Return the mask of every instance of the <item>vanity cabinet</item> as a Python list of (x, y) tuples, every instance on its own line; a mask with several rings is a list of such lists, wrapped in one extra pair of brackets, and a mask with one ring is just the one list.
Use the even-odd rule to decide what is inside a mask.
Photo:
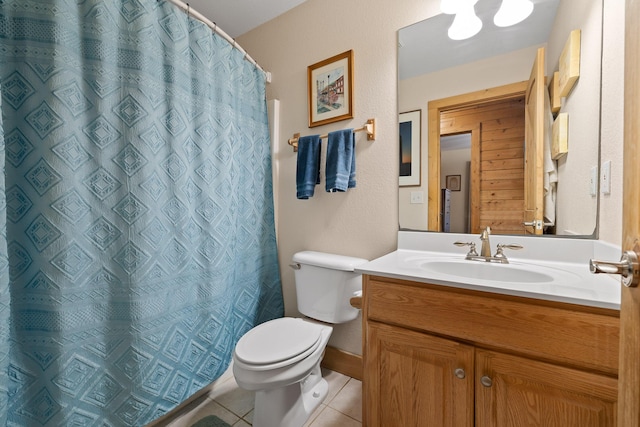
[(616, 426), (616, 417), (619, 316), (618, 311), (489, 293), (374, 276), (365, 276), (363, 289), (364, 355), (364, 426), (412, 426), (532, 426), (593, 427)]

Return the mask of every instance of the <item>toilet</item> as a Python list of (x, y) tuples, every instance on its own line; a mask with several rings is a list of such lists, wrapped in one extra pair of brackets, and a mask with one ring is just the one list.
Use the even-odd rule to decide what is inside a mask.
[(356, 318), (360, 311), (350, 305), (350, 298), (361, 293), (362, 285), (362, 276), (354, 272), (354, 268), (369, 261), (365, 259), (311, 251), (303, 251), (295, 254), (292, 259), (297, 293), (298, 310), (306, 319), (287, 317), (271, 320), (255, 327), (242, 336), (236, 345), (233, 357), (233, 371), (236, 381), (241, 388), (255, 392), (253, 427), (301, 427), (328, 394), (328, 383), (321, 375), (320, 365), (327, 343), (332, 332), (332, 324), (348, 322)]

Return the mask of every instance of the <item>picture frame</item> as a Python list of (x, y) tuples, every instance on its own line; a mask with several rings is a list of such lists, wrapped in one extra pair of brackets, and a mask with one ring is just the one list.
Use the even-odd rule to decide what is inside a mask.
[(353, 87), (354, 83), (353, 60), (353, 50), (349, 50), (309, 66), (307, 71), (308, 83), (308, 90), (309, 128), (353, 118)]
[(447, 175), (446, 178), (446, 188), (452, 191), (461, 191), (461, 175)]
[(399, 114), (399, 186), (421, 186), (421, 110), (404, 112)]

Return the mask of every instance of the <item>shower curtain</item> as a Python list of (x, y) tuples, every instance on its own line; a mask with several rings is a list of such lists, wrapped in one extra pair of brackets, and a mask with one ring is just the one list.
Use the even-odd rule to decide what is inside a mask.
[(4, 173), (0, 175), (0, 426), (141, 426), (167, 412), (226, 371), (237, 339), (254, 325), (284, 315), (276, 249), (264, 75), (227, 42), (202, 24), (163, 0), (0, 0), (0, 163)]

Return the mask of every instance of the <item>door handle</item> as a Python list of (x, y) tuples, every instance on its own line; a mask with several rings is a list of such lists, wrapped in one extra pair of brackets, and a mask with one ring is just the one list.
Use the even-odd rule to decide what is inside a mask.
[(536, 229), (542, 229), (543, 226), (553, 226), (556, 224), (553, 222), (544, 222), (539, 220), (535, 220), (533, 221), (528, 221), (522, 222), (523, 227), (524, 226), (528, 226), (533, 227)]
[(629, 250), (622, 255), (620, 262), (614, 262), (602, 261), (591, 259), (589, 264), (590, 272), (595, 274), (599, 274), (603, 273), (608, 274), (620, 274), (622, 277), (622, 283), (627, 287), (636, 287), (640, 281), (640, 265), (638, 261), (638, 257), (635, 251)]
[(526, 227), (528, 227), (526, 226), (532, 227), (535, 229), (542, 229), (542, 221), (538, 220), (533, 220), (535, 221), (528, 221), (522, 222), (522, 225)]

